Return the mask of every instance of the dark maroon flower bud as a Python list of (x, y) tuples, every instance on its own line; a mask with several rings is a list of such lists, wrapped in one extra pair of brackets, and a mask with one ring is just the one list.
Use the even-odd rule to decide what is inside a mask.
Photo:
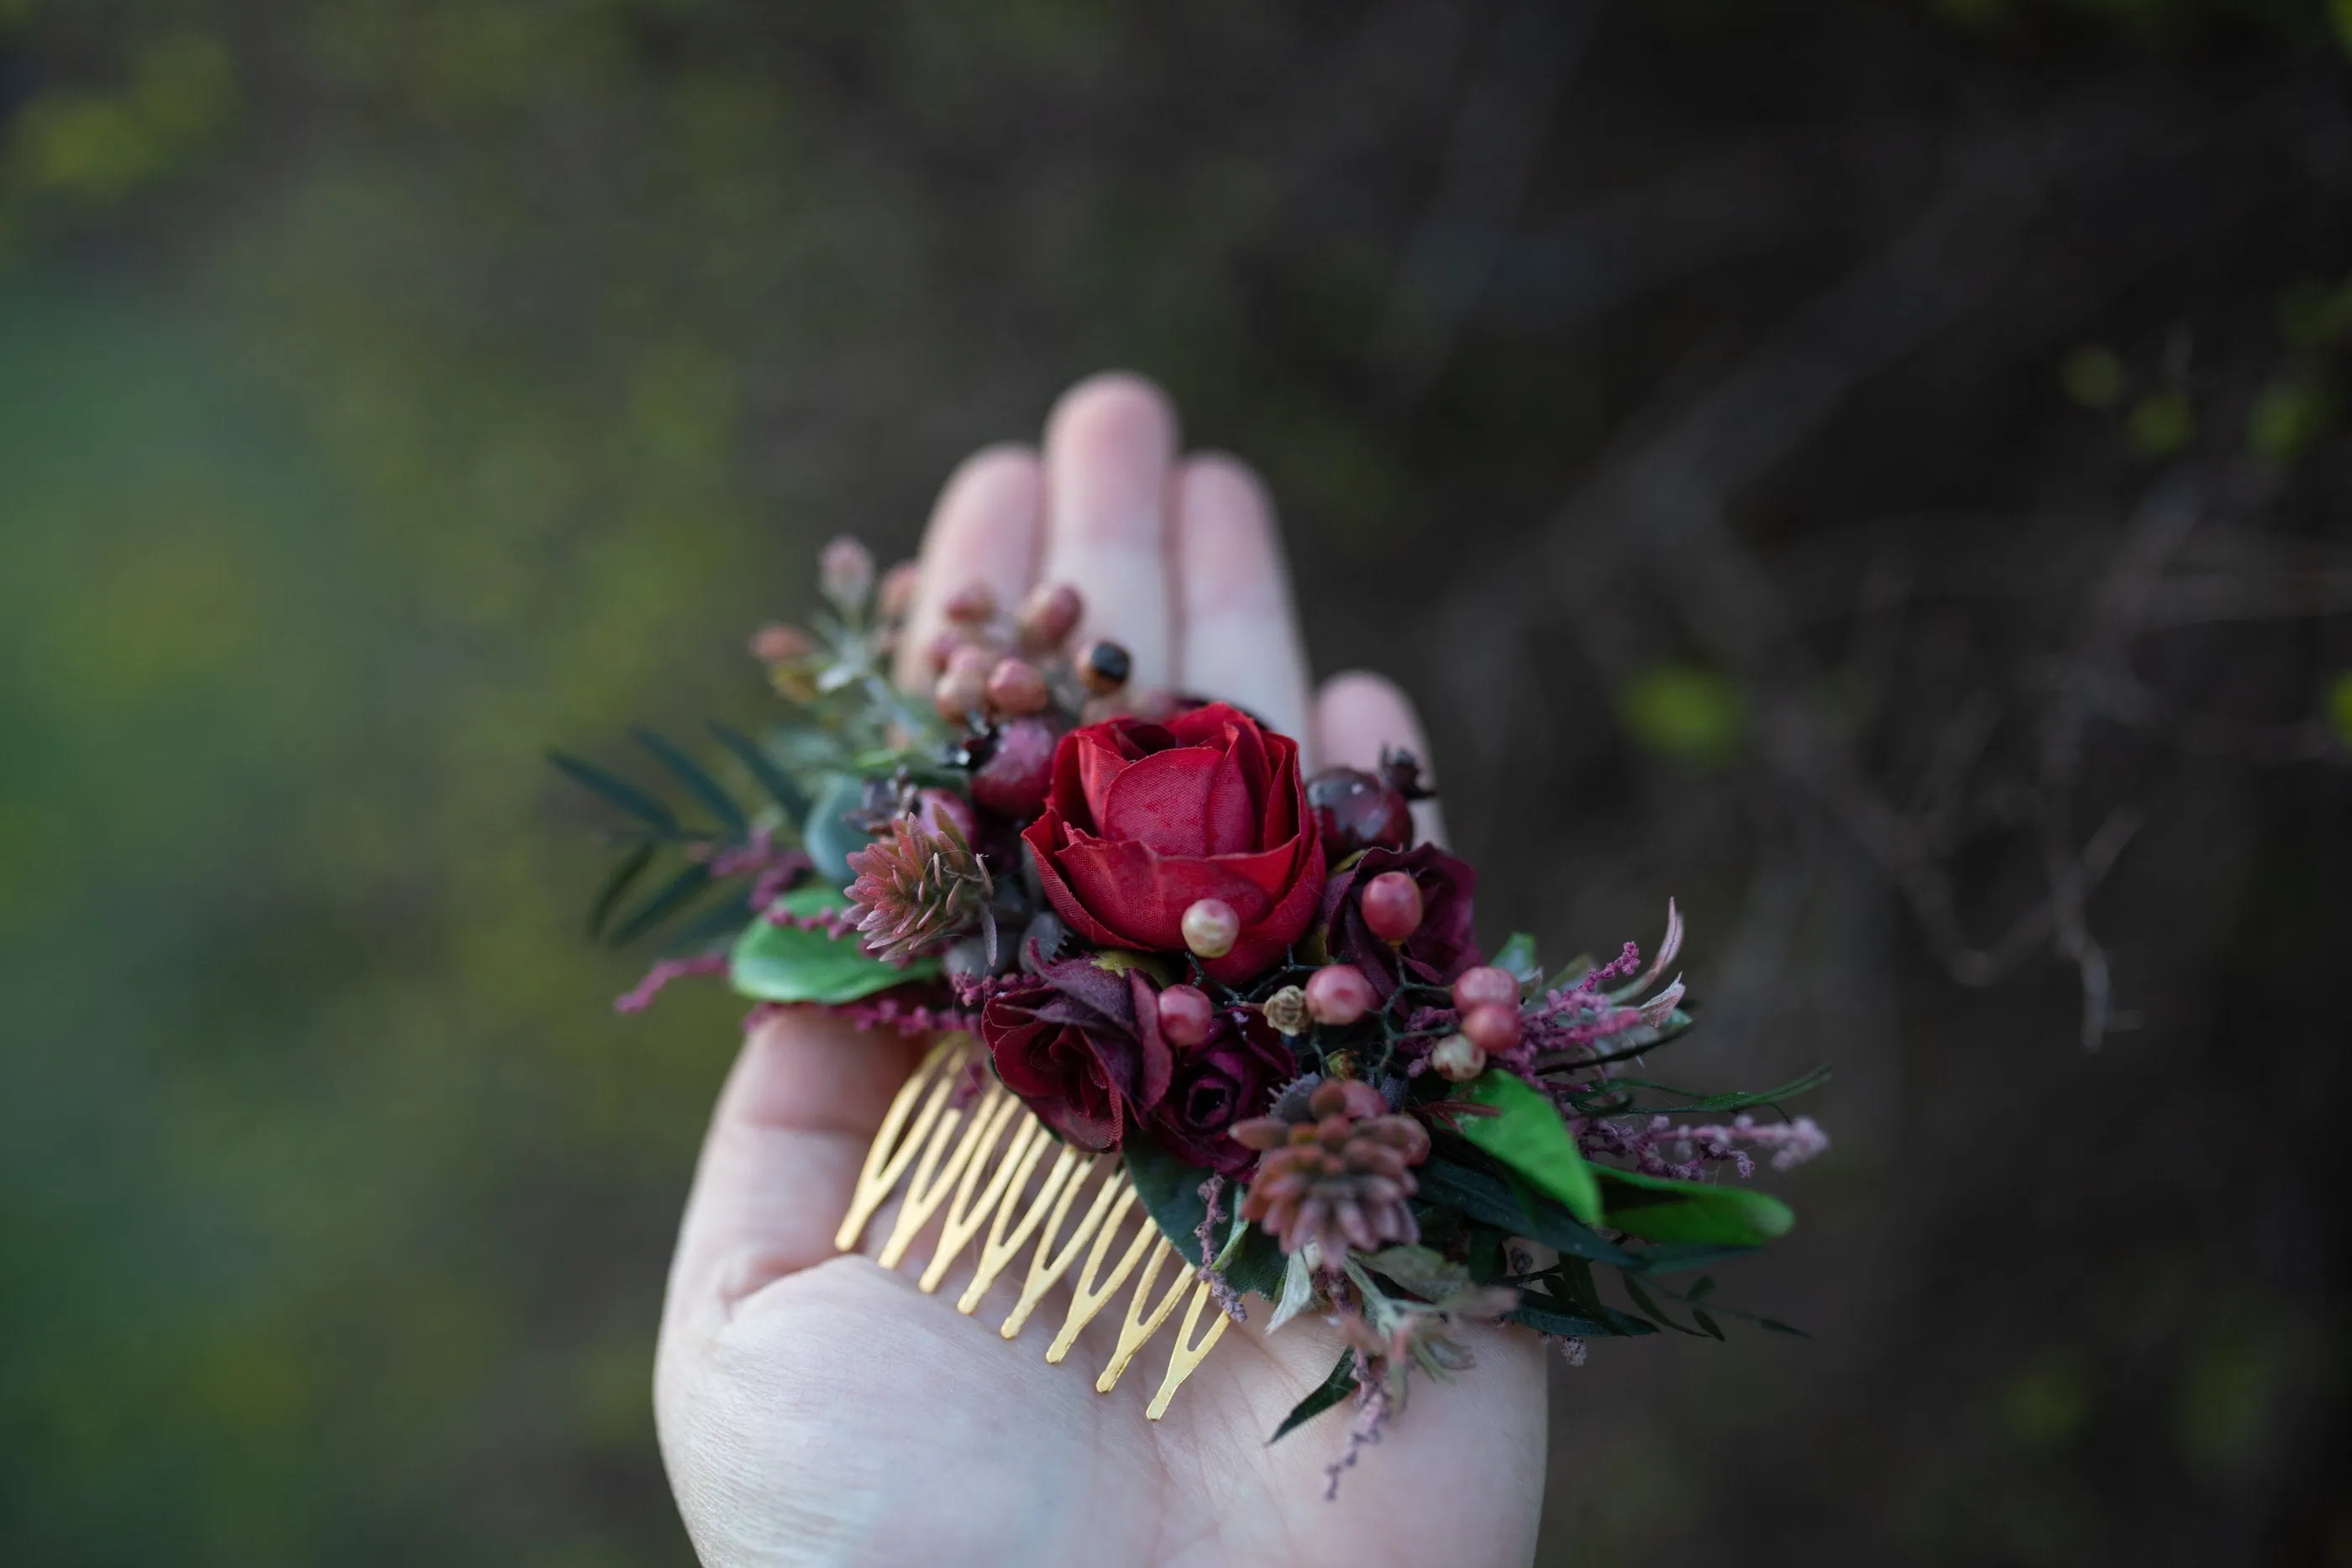
[(1356, 1023), (1374, 1007), (1378, 999), (1370, 981), (1351, 965), (1335, 964), (1316, 970), (1304, 989), (1308, 1014), (1318, 1022), (1337, 1027)]
[(951, 827), (957, 836), (969, 845), (975, 836), (975, 821), (970, 804), (951, 790), (935, 788), (921, 789), (917, 798), (917, 815), (923, 826), (936, 833)]
[(1034, 654), (1044, 654), (1059, 648), (1075, 629), (1083, 613), (1083, 600), (1072, 586), (1058, 583), (1037, 585), (1025, 600), (1016, 618), (1016, 630), (1022, 649)]
[(1461, 1033), (1481, 1051), (1490, 1055), (1507, 1051), (1518, 1045), (1521, 1036), (1521, 1016), (1517, 1007), (1488, 1002), (1473, 1007), (1464, 1015), (1461, 1023)]
[(1483, 1004), (1490, 1003), (1508, 1006), (1516, 1009), (1520, 998), (1519, 982), (1510, 972), (1490, 966), (1481, 966), (1465, 970), (1454, 983), (1452, 994), (1456, 1009), (1465, 1013)]
[(989, 702), (997, 712), (1013, 717), (1042, 712), (1049, 702), (1049, 692), (1042, 673), (1025, 659), (1005, 658), (998, 662), (989, 675), (986, 689)]
[(1034, 982), (1001, 992), (984, 1005), (980, 1028), (1001, 1080), (1050, 1126), (1075, 1146), (1092, 1151), (1113, 1151), (1168, 1092), (1172, 1064), (1170, 1048), (1160, 1033), (1150, 983), (1139, 970), (1115, 976), (1085, 957), (1046, 965)]
[(1034, 716), (1011, 718), (998, 727), (987, 759), (972, 773), (971, 790), (974, 802), (985, 810), (1017, 822), (1026, 822), (1043, 811), (1052, 782), (1054, 757), (1057, 736), (1047, 719)]
[(1099, 640), (1089, 644), (1076, 661), (1077, 671), (1087, 691), (1097, 695), (1106, 695), (1125, 687), (1132, 674), (1132, 659), (1128, 650), (1118, 643), (1106, 640)]
[[(1324, 927), (1328, 956), (1360, 970), (1384, 1001), (1401, 978), (1434, 986), (1448, 986), (1479, 960), (1472, 922), (1475, 876), (1473, 868), (1430, 844), (1401, 853), (1384, 849), (1370, 849), (1328, 881), (1317, 920)], [(1422, 907), (1421, 920), (1399, 946), (1373, 930), (1361, 906), (1371, 883), (1390, 873), (1407, 875), (1420, 890)]]
[(1423, 914), (1423, 899), (1412, 875), (1400, 872), (1387, 872), (1374, 876), (1365, 887), (1360, 905), (1363, 921), (1375, 936), (1392, 945), (1401, 945), (1420, 926)]
[(1328, 852), (1335, 861), (1359, 850), (1378, 847), (1402, 851), (1411, 846), (1413, 826), (1405, 796), (1371, 774), (1349, 767), (1323, 769), (1307, 782), (1307, 798)]
[(1217, 1020), (1213, 1005), (1205, 992), (1191, 985), (1175, 985), (1160, 991), (1157, 1004), (1161, 1030), (1171, 1045), (1181, 1050), (1197, 1045), (1208, 1039)]
[(1156, 1141), (1168, 1152), (1189, 1164), (1235, 1177), (1245, 1176), (1257, 1162), (1257, 1153), (1227, 1135), (1236, 1122), (1261, 1114), (1270, 1107), (1279, 1086), (1296, 1076), (1298, 1067), (1288, 1045), (1260, 1017), (1245, 1013), (1213, 1013), (1211, 1032), (1192, 1047), (1176, 1049), (1170, 1089), (1145, 1118)]

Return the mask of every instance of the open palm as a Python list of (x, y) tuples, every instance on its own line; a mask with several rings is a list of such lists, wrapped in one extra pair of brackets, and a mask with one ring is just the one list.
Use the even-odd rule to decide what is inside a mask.
[[(926, 1296), (910, 1277), (832, 1248), (866, 1147), (921, 1046), (797, 1009), (754, 1031), (721, 1094), (683, 1225), (663, 1322), (655, 1390), (663, 1453), (686, 1524), (707, 1563), (1126, 1565), (1521, 1564), (1532, 1554), (1544, 1460), (1545, 1380), (1539, 1343), (1517, 1330), (1465, 1329), (1479, 1364), (1448, 1386), (1416, 1380), (1410, 1407), (1327, 1501), (1325, 1469), (1345, 1444), (1340, 1414), (1266, 1446), (1286, 1410), (1328, 1373), (1339, 1350), (1336, 1330), (1307, 1318), (1267, 1336), (1264, 1303), (1226, 1334), (1156, 1424), (1143, 1417), (1154, 1378), (1130, 1374), (1109, 1396), (1093, 1392), (1116, 1330), (1099, 1319), (1059, 1367), (1045, 1364), (1042, 1325), (1009, 1343), (995, 1333), (1016, 1291), (1007, 1279), (971, 1317), (953, 1310), (961, 1281)], [(1071, 582), (1086, 596), (1087, 628), (1118, 638), (1133, 653), (1137, 686), (1170, 685), (1240, 703), (1303, 741), (1315, 765), (1373, 763), (1384, 743), (1425, 750), (1409, 704), (1388, 683), (1362, 674), (1336, 677), (1311, 698), (1279, 541), (1264, 490), (1245, 467), (1223, 456), (1178, 457), (1176, 420), (1162, 394), (1137, 378), (1104, 375), (1070, 391), (1050, 418), (1044, 452), (993, 447), (968, 460), (945, 487), (929, 528), (902, 675), (910, 677), (949, 594), (977, 580), (1011, 603), (1039, 580)]]

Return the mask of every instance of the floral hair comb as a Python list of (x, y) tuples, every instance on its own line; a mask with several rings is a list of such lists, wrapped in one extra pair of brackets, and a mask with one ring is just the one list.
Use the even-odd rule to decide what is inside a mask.
[[(1786, 1232), (1793, 1216), (1777, 1198), (1717, 1176), (1794, 1165), (1827, 1147), (1812, 1121), (1755, 1115), (1821, 1082), (1822, 1071), (1764, 1093), (1686, 1094), (1648, 1079), (1636, 1064), (1693, 1025), (1673, 966), (1684, 931), (1671, 903), (1659, 948), (1545, 970), (1526, 934), (1485, 955), (1475, 942), (1473, 868), (1416, 836), (1411, 803), (1427, 795), (1414, 757), (1308, 773), (1297, 742), (1227, 704), (1129, 688), (1128, 654), (1112, 642), (1072, 645), (1082, 606), (1069, 587), (1042, 588), (1009, 616), (979, 587), (950, 599), (929, 702), (911, 701), (887, 676), (913, 590), (911, 567), (877, 577), (864, 548), (840, 539), (824, 552), (814, 628), (769, 626), (751, 641), (790, 716), (760, 739), (715, 725), (732, 785), (654, 733), (636, 738), (711, 824), (693, 826), (656, 792), (561, 753), (556, 765), (625, 814), (624, 850), (591, 919), (620, 943), (667, 926), (672, 951), (619, 1006), (635, 1011), (672, 977), (721, 972), (760, 1008), (805, 1004), (934, 1042), (882, 1122), (835, 1239), (938, 1291), (964, 1269), (955, 1309), (974, 1314), (1002, 1280), (1018, 1291), (998, 1331), (1011, 1340), (1045, 1310), (1047, 1362), (1060, 1364), (1088, 1323), (1115, 1310), (1118, 1343), (1095, 1385), (1108, 1393), (1173, 1322), (1145, 1415), (1155, 1421), (1255, 1294), (1276, 1327), (1306, 1312), (1336, 1321), (1347, 1348), (1275, 1436), (1353, 1396), (1359, 1442), (1402, 1404), (1412, 1371), (1444, 1379), (1470, 1363), (1454, 1324), (1499, 1319), (1549, 1337), (1580, 1364), (1590, 1339), (1675, 1331), (1722, 1337), (1724, 1317), (1786, 1326), (1718, 1303), (1707, 1269)], [(665, 855), (677, 865), (647, 894), (638, 884)]]

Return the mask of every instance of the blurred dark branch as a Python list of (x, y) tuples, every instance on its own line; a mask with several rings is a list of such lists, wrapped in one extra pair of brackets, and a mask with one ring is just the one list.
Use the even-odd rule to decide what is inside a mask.
[(1601, 0), (1584, 0), (1564, 6), (1536, 0), (1511, 0), (1498, 16), (1456, 118), (1440, 187), (1412, 237), (1381, 326), (1370, 350), (1370, 361), (1401, 405), (1415, 402), (1444, 371), (1466, 318), (1475, 309), (1502, 253), (1533, 174), (1558, 94), (1575, 68), (1601, 7)]

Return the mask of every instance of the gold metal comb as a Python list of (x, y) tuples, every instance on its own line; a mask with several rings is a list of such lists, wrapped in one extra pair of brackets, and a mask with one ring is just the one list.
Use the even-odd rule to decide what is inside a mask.
[[(977, 1272), (956, 1302), (958, 1312), (972, 1314), (1000, 1275), (1034, 1242), (1020, 1298), (999, 1331), (1008, 1340), (1017, 1336), (1049, 1292), (1077, 1265), (1061, 1329), (1045, 1351), (1047, 1363), (1060, 1364), (1083, 1330), (1139, 1271), (1111, 1360), (1095, 1383), (1097, 1393), (1109, 1393), (1132, 1361), (1169, 1321), (1190, 1285), (1191, 1298), (1147, 1418), (1160, 1420), (1176, 1392), (1220, 1339), (1228, 1321), (1210, 1287), (1160, 1231), (1117, 1155), (1090, 1155), (1060, 1144), (1018, 1098), (982, 1072), (989, 1087), (962, 1107), (952, 1103), (986, 1053), (969, 1033), (943, 1037), (898, 1092), (866, 1157), (848, 1213), (835, 1236), (837, 1249), (854, 1250), (887, 1198), (898, 1192), (902, 1202), (877, 1261), (895, 1270), (943, 1207), (939, 1242), (918, 1279), (922, 1291), (936, 1292), (958, 1258), (979, 1242)], [(1121, 1239), (1131, 1218), (1140, 1227)]]

